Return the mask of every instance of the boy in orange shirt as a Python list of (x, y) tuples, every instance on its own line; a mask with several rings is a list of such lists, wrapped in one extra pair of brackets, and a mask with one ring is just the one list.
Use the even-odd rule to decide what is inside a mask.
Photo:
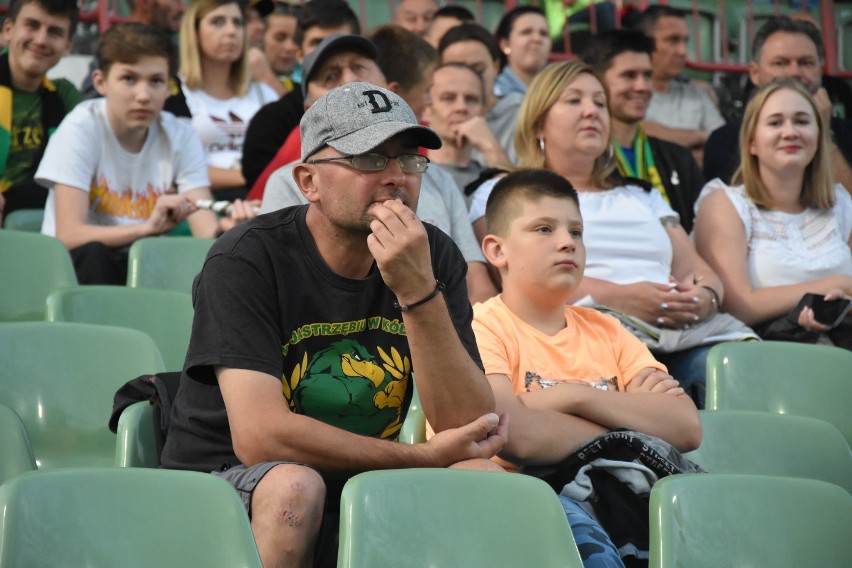
[[(692, 400), (645, 347), (614, 318), (594, 310), (565, 304), (582, 279), (585, 262), (584, 230), (576, 192), (565, 178), (545, 170), (525, 170), (508, 175), (497, 183), (486, 206), (487, 231), (482, 246), (487, 260), (501, 272), (503, 293), (475, 306), (473, 326), (486, 375), (496, 396), (497, 412), (510, 414), (509, 439), (499, 455), (515, 464), (539, 466), (558, 464), (587, 441), (611, 430), (623, 428), (655, 436), (684, 452), (698, 447), (701, 439), (700, 418)], [(599, 562), (583, 553), (582, 535), (577, 534), (577, 504), (561, 496), (586, 566), (619, 564)]]

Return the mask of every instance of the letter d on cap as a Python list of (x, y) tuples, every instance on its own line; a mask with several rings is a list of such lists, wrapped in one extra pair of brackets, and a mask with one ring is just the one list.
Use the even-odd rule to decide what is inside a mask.
[[(368, 97), (368, 102), (372, 108), (372, 113), (389, 112), (391, 109), (391, 104), (387, 96), (379, 90), (369, 90), (362, 93)], [(383, 105), (376, 99), (380, 96), (384, 104)]]

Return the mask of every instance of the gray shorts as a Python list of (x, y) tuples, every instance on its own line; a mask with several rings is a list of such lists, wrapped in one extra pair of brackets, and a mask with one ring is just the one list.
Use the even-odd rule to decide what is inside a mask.
[[(329, 480), (324, 478), (326, 485), (326, 496), (325, 509), (316, 548), (314, 560), (314, 566), (332, 568), (336, 565), (340, 501), (340, 495), (345, 479), (333, 479)], [(302, 466), (317, 470), (311, 466), (300, 462), (285, 461), (261, 462), (250, 467), (239, 464), (224, 470), (217, 470), (210, 473), (227, 481), (236, 489), (250, 520), (251, 518), (251, 502), (254, 489), (267, 473), (276, 466), (289, 464)]]
[(311, 466), (297, 462), (279, 461), (263, 462), (250, 467), (239, 464), (224, 470), (218, 470), (211, 472), (214, 475), (222, 478), (229, 482), (236, 490), (250, 519), (251, 517), (251, 500), (254, 489), (267, 473), (273, 468), (279, 465), (289, 464), (302, 466), (311, 468)]

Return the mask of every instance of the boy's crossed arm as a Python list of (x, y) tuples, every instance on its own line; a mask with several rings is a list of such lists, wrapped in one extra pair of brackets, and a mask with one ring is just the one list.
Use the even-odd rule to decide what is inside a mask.
[(674, 378), (656, 368), (650, 367), (641, 370), (628, 382), (625, 392), (599, 390), (583, 383), (567, 382), (546, 389), (524, 393), (518, 397), (522, 404), (533, 411), (549, 410), (585, 419), (607, 429), (626, 428), (659, 437), (682, 451), (694, 450), (701, 442), (701, 428), (700, 419), (694, 404)]
[(498, 455), (502, 458), (521, 465), (548, 465), (559, 462), (580, 447), (587, 441), (608, 431), (605, 427), (581, 417), (545, 408), (532, 409), (523, 404), (520, 397), (516, 396), (508, 376), (500, 374), (488, 374), (487, 378), (495, 395), (496, 412), (501, 415), (508, 414), (510, 419), (511, 431), (506, 443)]

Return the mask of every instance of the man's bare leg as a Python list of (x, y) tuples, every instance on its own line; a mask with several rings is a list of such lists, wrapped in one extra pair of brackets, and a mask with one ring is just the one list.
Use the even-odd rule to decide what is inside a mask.
[(266, 474), (253, 491), (251, 525), (264, 568), (308, 567), (312, 565), (314, 550), (322, 520), (326, 492), (323, 480), (316, 471), (308, 467), (292, 464), (283, 464), (275, 467)]

